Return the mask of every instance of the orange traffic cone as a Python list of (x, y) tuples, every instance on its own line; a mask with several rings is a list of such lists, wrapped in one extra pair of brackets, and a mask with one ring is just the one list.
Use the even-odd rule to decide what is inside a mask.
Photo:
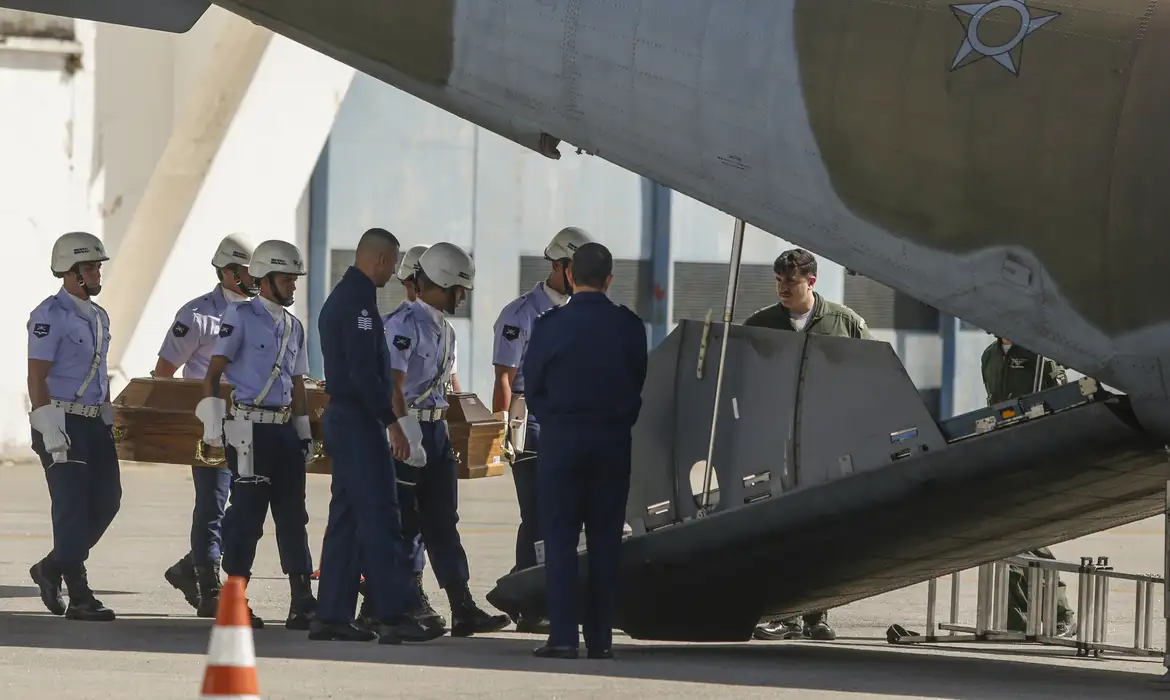
[(229, 576), (220, 592), (215, 625), (212, 630), (208, 653), (208, 659), (202, 689), (202, 699), (210, 699), (259, 700), (258, 680), (255, 665), (255, 654), (250, 617), (245, 596), (245, 586), (243, 577)]

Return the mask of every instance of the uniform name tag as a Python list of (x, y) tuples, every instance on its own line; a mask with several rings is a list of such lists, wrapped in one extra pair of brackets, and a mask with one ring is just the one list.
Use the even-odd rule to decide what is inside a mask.
[(33, 327), (33, 335), (39, 338), (42, 338), (48, 335), (50, 331), (50, 324), (42, 323), (36, 323)]
[(1025, 366), (1025, 362), (1023, 358), (1010, 358), (1010, 369), (1023, 369)]
[(517, 339), (520, 333), (519, 327), (514, 325), (505, 325), (502, 330), (502, 337), (508, 340), (513, 340)]
[(398, 349), (404, 351), (410, 348), (411, 344), (411, 339), (405, 336), (399, 335), (395, 335), (392, 342), (393, 346)]

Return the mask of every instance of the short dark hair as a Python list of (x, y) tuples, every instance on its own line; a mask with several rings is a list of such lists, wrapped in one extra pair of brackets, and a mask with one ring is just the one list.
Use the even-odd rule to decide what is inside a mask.
[(375, 227), (367, 230), (360, 238), (358, 243), (357, 250), (361, 251), (366, 249), (375, 244), (381, 244), (377, 247), (380, 249), (384, 246), (392, 246), (396, 248), (401, 248), (400, 244), (397, 238), (386, 229)]
[(601, 289), (604, 286), (607, 278), (612, 274), (613, 260), (611, 253), (603, 244), (595, 242), (589, 242), (579, 247), (574, 254), (572, 259), (571, 270), (575, 282), (579, 285)]
[(796, 248), (781, 253), (776, 259), (773, 266), (774, 274), (778, 276), (797, 272), (806, 276), (813, 276), (817, 275), (818, 264), (816, 258), (808, 251), (800, 248)]

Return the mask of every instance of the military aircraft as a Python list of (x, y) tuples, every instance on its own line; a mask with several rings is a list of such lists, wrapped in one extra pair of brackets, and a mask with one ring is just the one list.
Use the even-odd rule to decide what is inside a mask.
[[(1170, 250), (1170, 89), (1162, 82), (1170, 54), (1170, 6), (1157, 2), (1037, 0), (735, 0), (216, 0), (215, 4), (555, 160), (564, 142), (660, 183), (1121, 390), (1141, 425), (1163, 445), (1170, 436), (1170, 378), (1160, 364), (1170, 356), (1170, 277), (1164, 270)], [(176, 32), (189, 30), (210, 4), (203, 0), (0, 0), (7, 7)], [(875, 588), (814, 599), (807, 589), (780, 599), (750, 598), (742, 619), (819, 602), (839, 604)], [(1015, 538), (1020, 549), (1071, 535), (1067, 528)], [(957, 555), (943, 566), (969, 565), (973, 558), (1014, 553), (1007, 549)], [(858, 569), (848, 574), (856, 580), (875, 575)]]

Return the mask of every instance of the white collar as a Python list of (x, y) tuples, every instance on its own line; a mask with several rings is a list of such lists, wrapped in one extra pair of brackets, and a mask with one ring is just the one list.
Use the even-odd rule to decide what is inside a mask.
[(76, 305), (79, 311), (84, 315), (94, 314), (95, 310), (92, 300), (86, 299), (82, 299), (70, 293), (67, 293), (68, 295)]
[(414, 300), (413, 304), (425, 311), (436, 324), (441, 326), (443, 323), (443, 312), (423, 301), (421, 297)]
[(285, 311), (285, 307), (262, 296), (258, 296), (257, 298), (265, 309), (270, 313), (274, 321), (280, 321), (282, 318)]
[(542, 282), (542, 290), (552, 303), (556, 306), (562, 306), (568, 302), (570, 297), (557, 291), (545, 283)]
[(250, 298), (246, 296), (233, 291), (221, 285), (220, 288), (226, 300), (230, 303), (247, 301)]

